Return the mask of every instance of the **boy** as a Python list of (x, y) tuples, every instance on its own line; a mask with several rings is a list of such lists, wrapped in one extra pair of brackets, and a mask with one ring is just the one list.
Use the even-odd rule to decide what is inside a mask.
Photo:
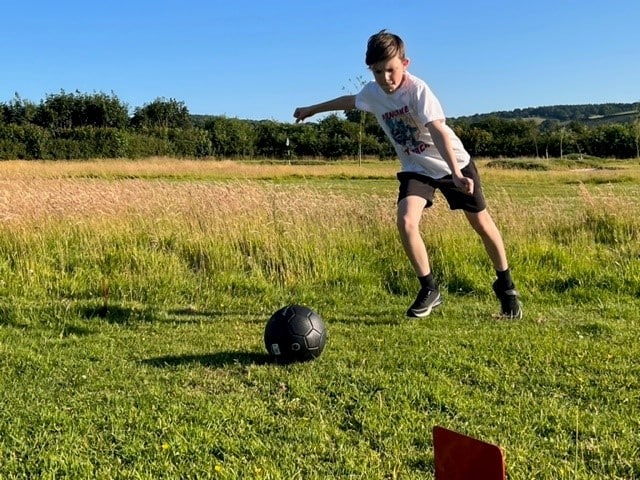
[(400, 184), (397, 208), (397, 225), (403, 246), (420, 282), (419, 293), (407, 312), (408, 317), (424, 317), (443, 302), (432, 274), (427, 252), (419, 227), (423, 210), (432, 206), (436, 188), (441, 191), (452, 210), (461, 209), (472, 227), (479, 235), (497, 273), (493, 288), (501, 304), (501, 317), (522, 318), (522, 310), (510, 272), (502, 237), (486, 207), (477, 170), (460, 140), (446, 123), (442, 107), (425, 82), (407, 72), (410, 61), (405, 55), (404, 42), (396, 35), (383, 30), (369, 38), (366, 53), (366, 64), (373, 73), (375, 81), (367, 83), (358, 94), (342, 96), (326, 102), (296, 109), (294, 113), (297, 123), (320, 112), (358, 109), (373, 113), (394, 146), (401, 163), (401, 170), (397, 175)]

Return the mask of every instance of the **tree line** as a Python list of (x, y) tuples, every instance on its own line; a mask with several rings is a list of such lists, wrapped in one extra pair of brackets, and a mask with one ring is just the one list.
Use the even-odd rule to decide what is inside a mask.
[[(385, 159), (395, 158), (394, 150), (372, 115), (356, 110), (327, 116), (316, 121), (296, 125), (269, 120), (248, 120), (212, 115), (191, 115), (185, 103), (174, 99), (159, 98), (130, 112), (128, 106), (113, 94), (62, 92), (48, 96), (37, 104), (23, 99), (17, 93), (12, 100), (0, 104), (0, 159), (37, 159), (142, 158), (154, 156), (167, 156), (185, 158), (255, 158), (274, 159), (311, 158), (334, 159), (363, 157)], [(452, 119), (448, 122), (460, 137), (468, 151), (475, 157), (562, 157), (569, 154), (619, 158), (640, 158), (640, 116), (636, 113), (633, 122), (590, 125), (580, 121), (560, 121), (501, 118), (497, 116)]]

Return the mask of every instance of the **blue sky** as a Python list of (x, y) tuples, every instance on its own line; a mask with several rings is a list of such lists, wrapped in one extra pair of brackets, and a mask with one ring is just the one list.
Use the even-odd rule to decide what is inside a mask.
[(183, 101), (192, 114), (224, 115), (243, 119), (291, 121), (294, 108), (355, 92), (360, 79), (371, 79), (363, 61), (367, 37), (381, 29), (387, 28), (405, 39), (411, 72), (427, 81), (450, 117), (549, 105), (640, 101), (640, 4), (639, 0), (431, 1), (324, 0), (320, 1), (197, 0), (167, 1), (113, 0), (109, 2), (25, 0), (4, 4), (0, 34), (0, 102), (12, 101), (14, 94), (36, 103), (59, 91), (114, 94), (132, 110), (160, 98)]

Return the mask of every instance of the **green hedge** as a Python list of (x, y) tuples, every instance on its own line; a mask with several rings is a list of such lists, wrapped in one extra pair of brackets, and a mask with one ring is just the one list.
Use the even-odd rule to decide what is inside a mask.
[(175, 128), (156, 128), (137, 131), (122, 129), (93, 127), (89, 126), (53, 131), (31, 124), (0, 125), (0, 160), (21, 159), (31, 160), (36, 159), (56, 160), (102, 158), (142, 158), (151, 156), (204, 157), (211, 155), (211, 142), (208, 132), (200, 128), (179, 129)]

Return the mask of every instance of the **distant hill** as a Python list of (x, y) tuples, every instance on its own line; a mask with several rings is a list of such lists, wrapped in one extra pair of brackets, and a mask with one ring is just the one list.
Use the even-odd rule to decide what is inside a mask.
[[(536, 107), (520, 108), (509, 111), (499, 111), (452, 118), (452, 120), (465, 120), (471, 123), (479, 122), (491, 117), (496, 117), (504, 119), (534, 120), (538, 123), (549, 122), (558, 122), (563, 123), (575, 121), (592, 125), (607, 123), (631, 123), (639, 115), (640, 101), (636, 103), (617, 103), (545, 106)], [(191, 118), (195, 126), (203, 127), (207, 120), (217, 117), (214, 115), (192, 114)]]
[(469, 116), (456, 117), (455, 120), (465, 120), (471, 123), (478, 122), (490, 117), (496, 117), (504, 119), (532, 119), (539, 123), (547, 121), (564, 123), (574, 121), (590, 124), (613, 123), (630, 123), (638, 116), (640, 109), (640, 102), (635, 103), (616, 103), (548, 106), (521, 108), (509, 111), (499, 111)]
[(190, 116), (194, 124), (194, 126), (202, 128), (208, 120), (215, 117), (214, 115), (192, 114)]

